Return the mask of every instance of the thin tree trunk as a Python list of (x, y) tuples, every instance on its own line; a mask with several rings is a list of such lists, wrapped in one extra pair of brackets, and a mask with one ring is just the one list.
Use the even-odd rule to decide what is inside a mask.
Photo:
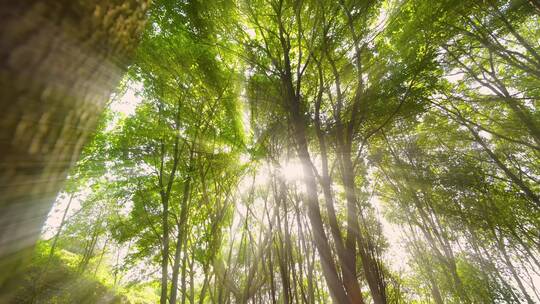
[(526, 197), (530, 199), (534, 203), (535, 203), (537, 208), (540, 208), (540, 200), (536, 194), (517, 176), (503, 163), (487, 145), (477, 132), (473, 128), (467, 124), (464, 124), (469, 130), (477, 142), (481, 145), (484, 150), (501, 170), (519, 187), (519, 189), (523, 191)]
[[(54, 254), (56, 247), (58, 239), (65, 224), (65, 221), (72, 202), (74, 197), (74, 196), (73, 192), (70, 196), (66, 209), (64, 211), (61, 221), (60, 225), (57, 232), (54, 237), (49, 254), (49, 259), (48, 257), (49, 262), (46, 264), (48, 265), (50, 261)], [(48, 267), (47, 265), (46, 268)]]
[[(177, 226), (177, 236), (172, 277), (171, 279), (170, 304), (175, 304), (176, 302), (178, 285), (178, 279), (180, 263), (180, 256), (182, 249), (182, 244), (186, 242), (187, 238), (184, 232), (186, 228), (187, 220), (189, 212), (189, 203), (191, 187), (191, 176), (187, 176), (184, 183), (183, 194), (181, 205), (180, 221)], [(189, 168), (191, 168), (193, 159), (193, 148), (192, 150), (189, 162)], [(185, 269), (185, 257), (187, 252), (186, 248), (184, 248), (183, 272)], [(185, 289), (181, 298), (184, 299), (185, 297)], [(183, 274), (183, 280), (185, 279)], [(188, 170), (189, 173), (191, 170)]]
[(100, 266), (101, 266), (102, 261), (107, 248), (107, 245), (109, 241), (109, 238), (107, 238), (103, 246), (101, 254), (95, 269), (94, 273), (94, 277), (96, 277), (98, 271)]
[(504, 244), (502, 238), (498, 237), (494, 228), (492, 231), (499, 250), (504, 259), (504, 261), (511, 273), (521, 292), (528, 304), (533, 304), (535, 303), (530, 296), (527, 291), (521, 280), (520, 276), (512, 263)]

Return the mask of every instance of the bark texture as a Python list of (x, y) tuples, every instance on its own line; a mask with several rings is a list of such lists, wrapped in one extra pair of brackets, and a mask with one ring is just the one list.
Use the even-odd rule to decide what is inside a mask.
[(0, 295), (5, 295), (23, 266), (27, 263), (44, 222), (69, 169), (77, 160), (83, 146), (94, 129), (100, 114), (134, 52), (138, 36), (144, 27), (145, 13), (149, 0), (4, 0), (0, 5), (0, 270)]

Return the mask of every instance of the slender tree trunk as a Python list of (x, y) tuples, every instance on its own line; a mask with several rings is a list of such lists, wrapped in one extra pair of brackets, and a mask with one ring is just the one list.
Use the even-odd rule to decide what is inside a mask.
[[(178, 166), (179, 158), (179, 136), (180, 136), (177, 129), (173, 150), (173, 162), (171, 170), (168, 175), (168, 179), (165, 184), (164, 178), (165, 162), (166, 155), (165, 146), (162, 138), (161, 147), (161, 161), (158, 178), (160, 190), (160, 195), (162, 206), (162, 226), (163, 230), (162, 243), (161, 278), (161, 283), (160, 304), (167, 304), (168, 290), (168, 280), (170, 244), (169, 229), (169, 203), (173, 184), (174, 184)], [(159, 110), (161, 115), (161, 107)], [(179, 114), (179, 108), (177, 110)]]
[(310, 220), (312, 228), (314, 242), (319, 253), (321, 260), (322, 269), (331, 294), (336, 303), (348, 303), (349, 301), (342, 284), (341, 280), (338, 276), (329, 244), (327, 239), (322, 220), (317, 195), (317, 186), (313, 172), (311, 168), (311, 162), (304, 133), (303, 126), (297, 123), (295, 130), (299, 151), (299, 157), (302, 163), (306, 190), (306, 202), (308, 210), (308, 216)]
[[(182, 249), (182, 244), (186, 242), (187, 238), (184, 232), (186, 228), (187, 220), (189, 212), (189, 203), (191, 187), (191, 176), (187, 176), (184, 184), (183, 195), (181, 204), (181, 208), (180, 221), (177, 226), (177, 236), (175, 254), (174, 259), (173, 272), (171, 280), (170, 304), (175, 304), (176, 302), (178, 286), (178, 279), (180, 264), (180, 256)], [(191, 167), (193, 159), (193, 152), (191, 152), (190, 163), (189, 169)], [(186, 248), (184, 248), (184, 260), (187, 252)], [(185, 289), (182, 296), (183, 300), (185, 296)], [(183, 263), (183, 271), (185, 268), (185, 263)], [(189, 172), (192, 170), (188, 170)]]
[(331, 187), (331, 180), (328, 167), (328, 159), (325, 139), (320, 126), (320, 122), (319, 113), (322, 90), (322, 76), (321, 74), (319, 93), (316, 106), (316, 122), (317, 134), (319, 141), (319, 145), (321, 152), (322, 172), (321, 179), (321, 183), (326, 205), (326, 209), (329, 220), (330, 230), (333, 237), (339, 261), (340, 261), (344, 285), (348, 294), (351, 303), (364, 303), (356, 273), (355, 252), (355, 248), (351, 249), (350, 238), (348, 241), (349, 248), (345, 248), (335, 212), (333, 195)]
[[(351, 270), (354, 277), (353, 284), (358, 284), (356, 280), (356, 241), (358, 241), (360, 255), (362, 265), (371, 294), (375, 304), (387, 304), (386, 293), (386, 288), (382, 272), (376, 259), (376, 254), (369, 238), (363, 236), (358, 219), (360, 215), (358, 208), (358, 204), (356, 192), (356, 187), (354, 179), (354, 167), (351, 158), (352, 143), (344, 136), (339, 136), (337, 143), (338, 147), (337, 153), (340, 160), (342, 175), (342, 179), (346, 196), (347, 208), (347, 234), (346, 238), (347, 258), (349, 267), (355, 267)], [(344, 134), (344, 130), (338, 130), (338, 134)]]
[[(188, 256), (187, 247), (187, 238), (185, 238), (184, 243), (184, 253), (182, 259), (181, 280), (181, 287), (182, 291), (181, 298), (181, 304), (186, 304), (187, 292), (186, 280), (187, 278), (186, 272), (187, 268), (187, 254)], [(173, 304), (172, 301), (171, 304)]]
[(273, 254), (275, 250), (274, 232), (272, 220), (269, 213), (267, 204), (267, 200), (265, 200), (264, 209), (265, 207), (265, 213), (268, 221), (268, 225), (270, 237), (270, 244), (268, 248), (268, 254), (267, 252), (269, 268), (268, 270), (270, 278), (270, 283), (271, 299), (273, 304), (277, 303), (276, 296), (275, 278), (273, 260)]
[(183, 227), (180, 223), (177, 227), (177, 231), (175, 251), (172, 270), (173, 271), (171, 280), (170, 295), (169, 304), (175, 304), (177, 299), (178, 279), (180, 271), (181, 263), (182, 258), (181, 257), (183, 241), (183, 235), (182, 231)]
[(161, 270), (161, 285), (160, 304), (167, 304), (168, 275), (169, 250), (169, 227), (168, 220), (169, 216), (168, 215), (169, 209), (167, 200), (164, 200), (162, 206), (163, 204), (162, 224), (163, 228), (162, 245)]
[(61, 221), (60, 225), (57, 232), (54, 237), (49, 254), (49, 261), (50, 261), (54, 254), (56, 247), (58, 239), (65, 224), (65, 221), (72, 202), (74, 197), (74, 196), (73, 192), (70, 196), (66, 209), (64, 211)]
[(203, 284), (201, 290), (199, 294), (199, 304), (204, 304), (204, 302), (208, 288), (209, 283), (211, 280), (211, 276), (209, 273), (209, 268), (207, 267), (204, 268), (204, 272), (205, 278), (204, 276)]
[(114, 280), (113, 287), (116, 287), (118, 282), (118, 275), (119, 269), (118, 271), (119, 266), (120, 254), (120, 243), (117, 248), (116, 261), (115, 260), (114, 275)]
[(98, 240), (100, 235), (101, 229), (103, 212), (101, 211), (94, 225), (90, 240), (87, 242), (82, 259), (81, 260), (78, 267), (80, 273), (83, 273), (86, 269), (93, 254)]
[(283, 300), (284, 304), (289, 304), (291, 301), (291, 296), (290, 285), (287, 261), (287, 253), (285, 248), (286, 244), (283, 240), (283, 231), (287, 229), (287, 227), (283, 228), (282, 225), (282, 220), (281, 211), (284, 211), (286, 214), (285, 202), (286, 196), (284, 183), (280, 183), (280, 188), (276, 203), (278, 207), (277, 215), (278, 237), (279, 237), (277, 246), (276, 246), (279, 269), (281, 277), (282, 292), (283, 296)]
[(94, 273), (94, 277), (96, 277), (98, 271), (100, 266), (101, 266), (102, 261), (106, 251), (108, 242), (109, 242), (109, 238), (107, 238), (103, 246), (101, 254), (95, 269)]
[(512, 263), (509, 255), (501, 238), (497, 236), (496, 232), (493, 228), (493, 235), (497, 244), (499, 250), (503, 258), (505, 263), (510, 271), (521, 292), (528, 304), (533, 304), (535, 303), (530, 296), (527, 291), (521, 280), (520, 276)]
[(436, 304), (444, 304), (438, 285), (433, 279), (435, 278), (431, 277), (430, 278), (434, 281), (430, 282), (430, 290), (433, 298)]
[(469, 130), (477, 142), (481, 145), (484, 150), (502, 171), (511, 179), (513, 183), (519, 187), (519, 189), (523, 191), (526, 197), (530, 199), (536, 206), (536, 208), (540, 208), (540, 200), (537, 194), (536, 194), (517, 176), (503, 163), (487, 145), (477, 132), (473, 128), (467, 124), (464, 124)]
[[(188, 255), (189, 259), (189, 271), (190, 283), (189, 281), (190, 287), (190, 304), (195, 304), (195, 286), (194, 277), (195, 273), (194, 264), (194, 254), (190, 254), (192, 255)], [(186, 243), (184, 247), (187, 248), (187, 244)]]

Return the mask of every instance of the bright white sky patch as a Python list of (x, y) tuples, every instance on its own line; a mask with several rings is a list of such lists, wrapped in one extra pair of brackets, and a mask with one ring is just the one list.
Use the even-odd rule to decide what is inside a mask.
[(406, 239), (402, 230), (401, 227), (388, 221), (382, 214), (383, 207), (380, 200), (377, 196), (373, 196), (371, 200), (371, 205), (375, 208), (378, 220), (381, 224), (383, 234), (387, 240), (389, 245), (388, 251), (384, 252), (385, 258), (389, 261), (388, 265), (396, 272), (406, 271), (411, 268), (407, 265), (408, 259), (408, 254), (406, 249), (404, 240)]
[(113, 112), (117, 113), (121, 113), (127, 116), (130, 116), (134, 114), (137, 106), (142, 102), (141, 92), (143, 91), (143, 87), (142, 83), (138, 82), (129, 81), (126, 85), (126, 90), (120, 98), (113, 98), (113, 99), (109, 107)]
[(256, 33), (254, 29), (250, 28), (249, 28), (245, 30), (247, 31), (246, 32), (251, 39), (254, 39), (256, 37)]
[[(62, 219), (70, 200), (70, 194), (65, 193), (63, 192), (58, 195), (54, 204), (47, 217), (45, 224), (42, 229), (41, 236), (42, 239), (49, 239), (53, 237), (57, 233), (62, 221)], [(66, 215), (65, 221), (68, 222), (71, 216), (73, 216), (81, 207), (81, 203), (91, 194), (91, 190), (87, 190), (76, 193), (73, 197), (70, 205)]]

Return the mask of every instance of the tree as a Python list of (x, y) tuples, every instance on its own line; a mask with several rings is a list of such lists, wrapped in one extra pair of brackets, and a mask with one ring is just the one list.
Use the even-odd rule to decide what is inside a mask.
[(96, 126), (97, 120), (110, 94), (114, 89), (132, 55), (138, 36), (144, 26), (144, 13), (147, 7), (146, 2), (130, 2), (120, 5), (107, 0), (96, 3), (85, 2), (45, 3), (38, 1), (10, 1), (3, 3), (1, 28), (2, 62), (2, 129), (1, 163), (3, 164), (1, 202), (1, 266), (4, 271), (0, 278), (0, 284), (7, 292), (12, 284), (7, 282), (27, 264), (42, 225), (58, 191), (66, 177), (67, 171), (76, 161), (85, 142)]

